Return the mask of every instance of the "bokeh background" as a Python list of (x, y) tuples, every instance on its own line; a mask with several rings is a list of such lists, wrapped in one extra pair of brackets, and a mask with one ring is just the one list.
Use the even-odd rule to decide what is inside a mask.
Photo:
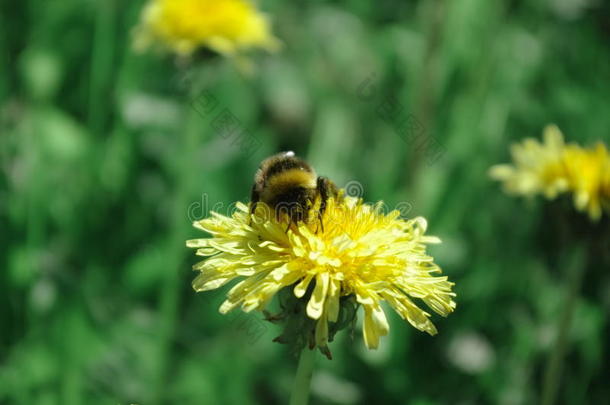
[[(540, 200), (524, 201), (507, 196), (487, 177), (488, 166), (509, 160), (508, 144), (528, 136), (539, 137), (545, 123), (556, 122), (571, 142), (610, 141), (610, 3), (601, 0), (307, 1), (262, 0), (258, 6), (272, 17), (275, 35), (285, 43), (281, 52), (253, 56), (254, 73), (246, 76), (234, 63), (219, 57), (202, 57), (189, 64), (158, 52), (134, 53), (131, 42), (143, 1), (91, 0), (0, 2), (0, 403), (20, 405), (135, 404), (286, 404), (297, 360), (285, 346), (270, 342), (280, 331), (256, 315), (218, 315), (222, 293), (195, 294), (192, 289), (194, 255), (184, 245), (186, 239), (203, 236), (189, 225), (213, 208), (226, 214), (235, 200), (247, 201), (257, 163), (272, 153), (291, 148), (340, 185), (358, 184), (366, 201), (384, 200), (390, 208), (400, 205), (408, 216), (425, 215), (431, 233), (444, 241), (431, 251), (456, 288), (458, 308), (447, 320), (434, 316), (440, 334), (431, 338), (391, 315), (391, 332), (377, 351), (365, 351), (359, 328), (352, 338), (345, 332), (332, 345), (334, 361), (318, 356), (312, 387), (312, 404), (539, 404), (545, 366), (557, 334), (557, 328), (568, 288), (561, 254), (571, 247), (547, 244), (545, 230), (553, 220)], [(610, 399), (610, 324), (610, 275), (606, 252), (600, 251), (598, 265), (587, 267), (569, 335), (558, 404), (602, 404)]]

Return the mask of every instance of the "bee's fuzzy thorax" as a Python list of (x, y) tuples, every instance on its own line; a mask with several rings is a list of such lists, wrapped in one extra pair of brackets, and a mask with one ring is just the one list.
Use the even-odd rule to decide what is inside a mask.
[(307, 189), (314, 189), (316, 186), (316, 176), (310, 172), (307, 172), (300, 169), (290, 169), (274, 175), (267, 179), (265, 190), (262, 194), (261, 197), (263, 201), (271, 199), (272, 195), (282, 194), (284, 191), (292, 189), (296, 187)]
[(315, 174), (298, 169), (291, 169), (286, 171), (276, 174), (270, 177), (267, 181), (267, 186), (271, 187), (294, 186), (302, 187), (307, 188), (316, 188), (316, 179)]

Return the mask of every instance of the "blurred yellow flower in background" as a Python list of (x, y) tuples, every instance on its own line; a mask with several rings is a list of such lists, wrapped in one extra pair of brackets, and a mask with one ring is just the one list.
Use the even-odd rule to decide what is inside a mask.
[(526, 139), (520, 144), (513, 145), (511, 149), (513, 164), (504, 164), (493, 166), (490, 170), (491, 177), (503, 182), (505, 191), (511, 194), (530, 196), (541, 194), (545, 195), (548, 199), (553, 199), (563, 193), (572, 193), (576, 210), (586, 212), (593, 221), (599, 220), (604, 209), (610, 210), (610, 155), (605, 145), (600, 142), (592, 148), (584, 148), (575, 144), (565, 144), (560, 130), (554, 125), (548, 125), (544, 131), (544, 144), (532, 139)]
[(574, 195), (574, 201), (576, 208), (580, 211), (587, 211), (592, 219), (597, 220), (601, 217), (603, 208), (610, 211), (610, 155), (605, 145), (599, 142), (594, 148), (584, 149), (576, 145), (568, 145), (564, 153), (564, 163), (566, 172), (570, 185), (570, 189)]
[(279, 42), (271, 33), (270, 24), (265, 15), (257, 10), (253, 4), (246, 0), (150, 0), (143, 10), (140, 24), (136, 30), (136, 48), (143, 49), (155, 43), (159, 43), (181, 55), (190, 55), (199, 48), (204, 47), (225, 55), (233, 55), (241, 51), (256, 48), (262, 48), (268, 50), (274, 50), (278, 48)]
[(510, 152), (515, 165), (504, 164), (491, 167), (491, 176), (496, 179), (504, 181), (504, 186), (506, 191), (513, 194), (528, 195), (543, 194), (548, 198), (555, 198), (558, 194), (567, 190), (567, 181), (563, 165), (562, 158), (565, 145), (560, 130), (555, 126), (548, 126), (544, 132), (544, 143), (540, 143), (534, 139), (526, 139), (520, 144), (512, 145)]
[(427, 313), (414, 304), (414, 299), (419, 299), (440, 315), (446, 316), (454, 310), (452, 283), (445, 277), (433, 275), (442, 271), (426, 253), (426, 244), (439, 242), (438, 238), (424, 235), (427, 226), (425, 219), (420, 217), (410, 220), (401, 219), (397, 210), (384, 215), (381, 204), (374, 206), (363, 204), (358, 198), (346, 197), (336, 202), (331, 198), (322, 219), (325, 228), (320, 232), (318, 221), (304, 221), (294, 225), (287, 231), (285, 222), (263, 214), (271, 209), (260, 202), (251, 221), (247, 205), (238, 203), (236, 212), (230, 217), (215, 213), (209, 218), (195, 222), (194, 226), (211, 234), (212, 238), (187, 241), (187, 247), (197, 248), (197, 255), (210, 257), (193, 267), (202, 273), (192, 283), (196, 291), (213, 290), (239, 277), (245, 277), (229, 291), (227, 300), (221, 305), (220, 312), (225, 313), (239, 306), (245, 311), (263, 310), (280, 289), (291, 287), (293, 296), (303, 301), (303, 315), (315, 321), (310, 347), (317, 346), (324, 350), (329, 340), (329, 328), (341, 318), (342, 298), (353, 297), (364, 309), (363, 332), (367, 348), (377, 348), (380, 337), (389, 333), (389, 326), (381, 303), (385, 302), (416, 328), (432, 335), (437, 332)]

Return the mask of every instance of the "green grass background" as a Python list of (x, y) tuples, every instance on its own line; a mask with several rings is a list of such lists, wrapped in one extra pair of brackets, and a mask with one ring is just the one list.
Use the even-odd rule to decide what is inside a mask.
[[(431, 233), (444, 241), (431, 252), (455, 285), (458, 308), (448, 319), (433, 317), (440, 333), (434, 338), (419, 332), (391, 314), (391, 332), (377, 351), (365, 351), (359, 328), (353, 338), (344, 332), (331, 346), (335, 360), (317, 359), (312, 404), (539, 404), (545, 364), (552, 347), (566, 291), (563, 255), (572, 247), (548, 244), (544, 231), (554, 220), (540, 200), (525, 201), (508, 197), (486, 176), (489, 165), (509, 160), (508, 144), (526, 137), (539, 137), (545, 123), (556, 122), (570, 140), (587, 144), (610, 140), (610, 7), (607, 2), (571, 0), (262, 1), (260, 5), (273, 19), (274, 32), (285, 43), (281, 53), (253, 57), (256, 73), (247, 78), (226, 60), (211, 57), (186, 66), (165, 55), (134, 53), (129, 42), (143, 2), (110, 0), (32, 0), (0, 2), (0, 404), (30, 405), (125, 404), (286, 404), (297, 360), (284, 346), (270, 342), (280, 331), (254, 315), (221, 316), (217, 311), (223, 294), (195, 294), (190, 286), (195, 255), (184, 246), (185, 239), (203, 236), (189, 225), (217, 203), (224, 213), (235, 200), (247, 201), (254, 171), (263, 157), (291, 148), (340, 185), (358, 180), (367, 200), (411, 207), (407, 216), (425, 215)], [(568, 342), (558, 404), (602, 404), (609, 399), (610, 279), (607, 254), (601, 249), (597, 266), (587, 267)], [(406, 139), (377, 110), (389, 100), (403, 108), (400, 116), (413, 118), (422, 137), (435, 144), (434, 160), (412, 140)], [(260, 145), (250, 154), (222, 137), (214, 127), (213, 118), (226, 108)], [(203, 94), (213, 95), (218, 104), (213, 114), (199, 114), (190, 104)], [(376, 88), (370, 99), (364, 99), (358, 88), (368, 77)]]

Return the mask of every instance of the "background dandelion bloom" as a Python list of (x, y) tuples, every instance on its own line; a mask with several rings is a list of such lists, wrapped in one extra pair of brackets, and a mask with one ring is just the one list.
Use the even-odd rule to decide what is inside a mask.
[(600, 143), (591, 148), (584, 148), (575, 144), (565, 144), (560, 130), (555, 125), (548, 125), (544, 131), (544, 143), (539, 143), (533, 139), (526, 139), (520, 144), (513, 145), (511, 152), (514, 164), (504, 164), (493, 166), (490, 170), (491, 177), (503, 182), (505, 190), (511, 194), (530, 196), (541, 194), (552, 200), (562, 193), (572, 193), (575, 207), (578, 211), (587, 212), (590, 218), (596, 222), (601, 217), (603, 209), (610, 210), (610, 155), (605, 145)]
[(324, 231), (318, 231), (318, 221), (301, 222), (286, 233), (286, 223), (273, 218), (264, 220), (264, 213), (270, 211), (268, 206), (260, 204), (251, 223), (247, 205), (237, 204), (238, 210), (230, 217), (215, 213), (209, 218), (196, 222), (194, 226), (211, 234), (213, 238), (189, 240), (187, 246), (198, 249), (196, 254), (210, 258), (193, 266), (202, 273), (194, 280), (193, 287), (198, 291), (215, 289), (234, 279), (245, 277), (229, 291), (227, 299), (219, 309), (224, 314), (240, 305), (244, 311), (263, 310), (277, 292), (284, 287), (290, 287), (297, 298), (307, 299), (306, 315), (315, 321), (315, 343), (321, 348), (326, 347), (329, 336), (329, 323), (337, 322), (341, 308), (340, 299), (352, 295), (364, 309), (363, 334), (367, 348), (377, 348), (380, 337), (388, 334), (389, 326), (380, 303), (385, 301), (404, 319), (420, 330), (435, 334), (436, 328), (429, 319), (429, 314), (416, 306), (412, 299), (420, 299), (437, 313), (446, 316), (456, 308), (451, 289), (453, 284), (445, 277), (433, 276), (441, 270), (426, 253), (426, 244), (439, 242), (438, 238), (424, 235), (427, 222), (422, 218), (407, 220), (400, 219), (398, 210), (385, 214), (381, 212), (381, 205), (373, 206), (362, 204), (358, 199), (346, 197), (340, 204), (331, 199), (323, 217)]
[(140, 25), (136, 31), (136, 48), (142, 49), (149, 47), (153, 43), (158, 42), (179, 54), (186, 55), (190, 54), (201, 47), (206, 47), (214, 51), (227, 55), (231, 55), (243, 50), (258, 48), (273, 50), (278, 47), (279, 42), (271, 33), (270, 25), (265, 15), (257, 10), (250, 1), (242, 0), (150, 0), (143, 11)]
[(543, 144), (532, 138), (525, 139), (521, 144), (514, 144), (511, 148), (511, 154), (514, 164), (505, 164), (493, 166), (490, 171), (492, 177), (504, 182), (504, 188), (508, 193), (522, 195), (532, 195), (543, 194), (548, 198), (555, 198), (558, 194), (567, 190), (568, 186), (563, 160), (564, 149), (565, 145), (560, 130), (555, 126), (548, 126), (544, 131), (544, 140)]
[(568, 145), (564, 153), (564, 164), (570, 188), (573, 194), (575, 207), (580, 211), (586, 211), (592, 219), (597, 220), (601, 217), (603, 208), (610, 212), (610, 155), (605, 145), (600, 142), (592, 148), (585, 149), (575, 145)]

